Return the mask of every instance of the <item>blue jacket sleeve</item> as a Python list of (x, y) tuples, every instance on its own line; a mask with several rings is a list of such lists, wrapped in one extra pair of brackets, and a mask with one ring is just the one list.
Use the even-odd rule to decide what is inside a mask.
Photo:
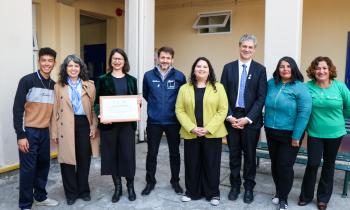
[(296, 97), (297, 110), (297, 114), (293, 131), (292, 138), (294, 140), (300, 140), (301, 137), (308, 123), (310, 115), (311, 115), (312, 107), (312, 98), (305, 84), (301, 83), (300, 84), (296, 89), (298, 91)]
[[(226, 64), (223, 69), (223, 70), (222, 74), (221, 79), (220, 81), (224, 88), (227, 94), (228, 99), (229, 99), (228, 94), (229, 93), (228, 88), (228, 69)], [(231, 110), (230, 103), (229, 103), (227, 116), (229, 116), (233, 114)]]

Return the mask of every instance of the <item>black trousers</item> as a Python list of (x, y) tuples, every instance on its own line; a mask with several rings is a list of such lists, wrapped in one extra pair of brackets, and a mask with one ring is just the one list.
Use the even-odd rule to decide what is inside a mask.
[(155, 176), (156, 172), (157, 164), (157, 157), (160, 143), (163, 132), (165, 132), (167, 140), (169, 151), (170, 164), (171, 174), (171, 178), (170, 182), (173, 183), (179, 182), (180, 162), (180, 154), (179, 150), (180, 138), (179, 132), (180, 128), (180, 125), (164, 125), (152, 124), (148, 123), (146, 128), (147, 136), (147, 141), (148, 149), (146, 161), (146, 182), (148, 183), (155, 184), (156, 182)]
[(91, 159), (91, 152), (90, 132), (90, 128), (88, 120), (86, 116), (82, 115), (75, 115), (75, 145), (76, 165), (72, 165), (63, 163), (60, 164), (63, 184), (65, 194), (67, 199), (75, 199), (79, 197), (84, 197), (90, 195), (90, 190), (88, 181)]
[(25, 127), (26, 136), (29, 144), (29, 153), (24, 153), (19, 151), (20, 168), (19, 185), (19, 208), (23, 209), (32, 207), (33, 197), (34, 197), (36, 201), (42, 201), (46, 200), (47, 196), (46, 187), (50, 165), (50, 137), (48, 128), (33, 128)]
[(193, 199), (199, 199), (204, 196), (208, 201), (214, 197), (220, 197), (219, 185), (220, 183), (220, 168), (221, 162), (222, 140), (221, 138), (213, 138), (209, 139), (204, 137), (200, 137), (196, 139), (184, 140), (184, 151), (185, 173), (185, 177), (186, 195)]
[(294, 172), (293, 167), (300, 147), (292, 147), (291, 143), (292, 139), (292, 135), (293, 131), (277, 130), (275, 129), (265, 128), (268, 146), (271, 163), (271, 167), (272, 175), (275, 185), (276, 189), (276, 193), (281, 201), (282, 200), (287, 202), (288, 196), (290, 192), (293, 185), (294, 177)]
[(109, 129), (100, 129), (101, 145), (101, 175), (110, 175), (128, 177), (133, 178), (135, 175), (136, 166), (135, 149), (135, 132), (130, 122), (124, 122), (120, 123), (113, 123)]
[[(244, 129), (238, 129), (232, 128), (231, 124), (226, 122), (226, 126), (228, 131), (228, 142), (230, 161), (230, 179), (231, 187), (240, 188), (242, 183), (240, 174), (242, 158), (242, 151), (244, 158), (243, 172), (244, 184), (244, 188), (248, 190), (253, 190), (255, 185), (256, 167), (256, 147), (259, 139), (260, 133), (260, 129), (250, 128), (248, 124)], [(234, 117), (239, 118), (246, 116), (243, 112), (235, 112)]]
[(322, 157), (323, 161), (322, 169), (317, 191), (317, 201), (320, 202), (328, 203), (330, 199), (332, 193), (333, 187), (335, 164), (336, 156), (343, 137), (329, 139), (325, 138), (317, 138), (308, 136), (307, 148), (308, 154), (308, 160), (301, 188), (300, 199), (304, 201), (310, 201), (313, 199), (317, 173)]

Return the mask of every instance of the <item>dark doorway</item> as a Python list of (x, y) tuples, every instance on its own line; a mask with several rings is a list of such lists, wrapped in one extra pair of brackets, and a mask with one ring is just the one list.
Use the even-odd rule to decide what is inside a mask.
[(89, 73), (90, 79), (96, 81), (97, 77), (105, 73), (106, 69), (106, 40), (107, 35), (106, 20), (102, 18), (93, 16), (89, 14), (80, 14), (80, 36), (81, 44), (80, 42), (81, 50), (81, 55), (87, 65)]
[(105, 73), (106, 67), (106, 44), (98, 44), (94, 45), (85, 45), (84, 48), (84, 60), (88, 68), (89, 72), (89, 77), (96, 82), (97, 77)]
[(348, 88), (350, 88), (350, 32), (348, 32), (347, 47), (346, 63), (346, 67), (345, 82)]

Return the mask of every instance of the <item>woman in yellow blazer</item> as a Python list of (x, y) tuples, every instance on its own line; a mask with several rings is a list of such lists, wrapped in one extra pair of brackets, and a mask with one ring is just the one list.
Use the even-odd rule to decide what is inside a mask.
[(68, 55), (63, 62), (60, 69), (58, 82), (54, 88), (55, 96), (53, 114), (51, 122), (51, 137), (58, 145), (58, 160), (60, 164), (64, 190), (68, 205), (73, 205), (77, 198), (81, 198), (85, 201), (91, 200), (88, 180), (91, 158), (91, 154), (98, 155), (99, 146), (96, 138), (95, 140), (95, 133), (97, 125), (97, 118), (93, 108), (96, 93), (93, 81), (88, 80), (87, 68), (84, 62), (76, 55)]
[(210, 62), (206, 57), (198, 57), (192, 66), (190, 82), (182, 86), (179, 91), (176, 104), (176, 115), (181, 125), (180, 135), (184, 140), (185, 183), (186, 187), (186, 193), (181, 199), (184, 203), (192, 200), (199, 199), (204, 196), (212, 205), (216, 206), (219, 204), (220, 196), (219, 186), (220, 178), (220, 173), (222, 138), (227, 135), (227, 131), (224, 125), (224, 121), (228, 110), (228, 102), (225, 90), (220, 82), (216, 82), (214, 71)]

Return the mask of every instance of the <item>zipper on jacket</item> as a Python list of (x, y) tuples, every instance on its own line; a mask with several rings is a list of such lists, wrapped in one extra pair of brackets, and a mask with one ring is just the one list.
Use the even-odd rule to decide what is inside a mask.
[(271, 127), (275, 128), (275, 124), (276, 114), (276, 110), (277, 100), (279, 96), (282, 91), (283, 88), (284, 90), (285, 84), (282, 84), (282, 85), (279, 90), (275, 98), (274, 109), (275, 109), (274, 114), (273, 126)]

